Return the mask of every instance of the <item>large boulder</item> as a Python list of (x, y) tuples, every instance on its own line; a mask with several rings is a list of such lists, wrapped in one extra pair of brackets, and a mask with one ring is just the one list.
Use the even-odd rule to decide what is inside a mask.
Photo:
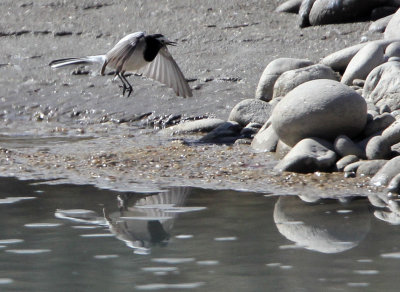
[(272, 125), (275, 131), (281, 140), (290, 146), (294, 146), (299, 141), (308, 137), (315, 137), (322, 138), (333, 141), (338, 135), (345, 135), (351, 138), (355, 137), (364, 129), (367, 119), (367, 104), (363, 97), (347, 86), (336, 81), (325, 79), (317, 79), (302, 84), (291, 91), (277, 104), (272, 113), (271, 118)]
[(400, 38), (400, 28), (399, 30), (400, 24), (400, 8), (391, 18), (386, 27), (384, 34), (384, 38), (387, 39), (391, 39)]

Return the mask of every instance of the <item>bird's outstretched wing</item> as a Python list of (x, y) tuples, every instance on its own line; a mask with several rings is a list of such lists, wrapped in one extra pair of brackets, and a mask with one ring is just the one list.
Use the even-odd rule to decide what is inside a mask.
[(119, 72), (123, 71), (125, 63), (132, 55), (135, 51), (137, 44), (144, 36), (144, 32), (137, 32), (128, 35), (123, 38), (106, 54), (107, 60), (102, 69), (102, 73), (104, 72), (105, 66), (109, 65), (111, 67), (115, 69)]
[(137, 73), (160, 82), (172, 88), (178, 96), (187, 97), (192, 97), (192, 92), (183, 74), (167, 48), (165, 46), (160, 49), (158, 54), (154, 60), (144, 67), (143, 67), (136, 71)]

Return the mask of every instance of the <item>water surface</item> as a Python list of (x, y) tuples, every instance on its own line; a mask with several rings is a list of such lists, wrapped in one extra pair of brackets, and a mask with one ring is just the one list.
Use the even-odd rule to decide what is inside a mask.
[(173, 188), (157, 193), (121, 193), (97, 189), (90, 186), (62, 185), (49, 185), (39, 182), (1, 178), (0, 183), (0, 291), (175, 291), (180, 290), (203, 291), (362, 291), (397, 291), (399, 283), (398, 270), (400, 262), (400, 237), (399, 226), (377, 219), (376, 212), (367, 199), (354, 198), (345, 202), (327, 200), (308, 203), (295, 196), (277, 196), (231, 191), (215, 191), (198, 188)]

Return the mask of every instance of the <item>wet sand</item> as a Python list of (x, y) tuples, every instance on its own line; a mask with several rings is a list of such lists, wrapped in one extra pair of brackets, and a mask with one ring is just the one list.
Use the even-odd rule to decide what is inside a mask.
[[(368, 178), (343, 179), (343, 174), (276, 174), (271, 170), (276, 161), (273, 155), (253, 153), (248, 145), (223, 146), (213, 145), (188, 146), (174, 137), (160, 137), (152, 127), (153, 123), (174, 115), (190, 118), (205, 116), (226, 119), (235, 103), (247, 98), (253, 98), (259, 77), (267, 64), (277, 57), (307, 58), (315, 62), (332, 52), (360, 42), (361, 38), (376, 39), (382, 36), (366, 34), (369, 23), (364, 22), (298, 29), (295, 15), (274, 13), (280, 1), (170, 1), (102, 1), (102, 5), (95, 1), (42, 1), (38, 2), (5, 0), (0, 4), (5, 16), (0, 19), (0, 76), (1, 128), (0, 147), (1, 175), (40, 179), (57, 179), (56, 183), (71, 182), (122, 190), (148, 190), (168, 185), (186, 185), (209, 188), (243, 189), (265, 192), (280, 192), (340, 194), (368, 193), (371, 189), (367, 186)], [(170, 50), (194, 90), (194, 97), (186, 99), (175, 96), (172, 90), (156, 82), (136, 76), (128, 77), (135, 90), (130, 98), (123, 97), (112, 75), (101, 76), (96, 66), (77, 69), (52, 70), (47, 64), (53, 59), (106, 53), (123, 35), (140, 30), (150, 33), (162, 33), (179, 44)], [(147, 117), (142, 120), (132, 121), (139, 117)]]

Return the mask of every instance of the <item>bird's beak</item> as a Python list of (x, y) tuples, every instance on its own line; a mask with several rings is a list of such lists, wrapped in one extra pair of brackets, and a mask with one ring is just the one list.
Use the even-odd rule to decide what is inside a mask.
[(166, 45), (176, 46), (178, 44), (176, 42), (170, 41), (168, 40), (166, 43)]

